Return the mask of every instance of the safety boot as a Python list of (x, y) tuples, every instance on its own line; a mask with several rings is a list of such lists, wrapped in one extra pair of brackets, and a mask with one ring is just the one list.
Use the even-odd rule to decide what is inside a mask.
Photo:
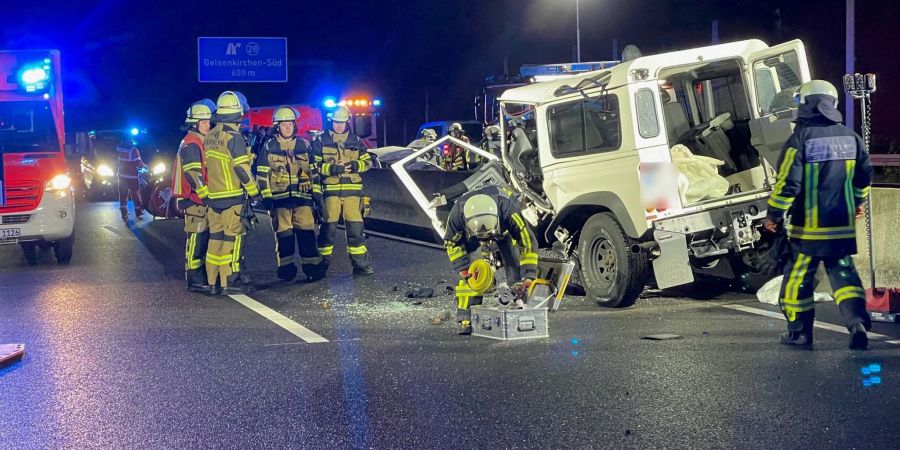
[(278, 267), (277, 272), (277, 277), (281, 280), (286, 282), (290, 282), (296, 277), (297, 273), (297, 266), (294, 264), (286, 264)]
[(128, 210), (126, 209), (120, 209), (120, 212), (122, 220), (126, 222), (128, 221)]
[(356, 275), (367, 276), (375, 274), (375, 273), (374, 269), (370, 266), (364, 266), (360, 267), (354, 267), (353, 270), (353, 274)]
[(866, 350), (868, 345), (868, 339), (865, 327), (862, 323), (857, 323), (848, 328), (850, 333), (849, 344), (849, 349), (854, 350)]
[(471, 335), (473, 331), (470, 320), (463, 320), (458, 323), (458, 335)]
[(228, 277), (228, 285), (221, 288), (221, 295), (248, 294), (253, 292), (253, 284), (244, 280), (246, 279), (239, 274), (233, 274)]
[(319, 264), (303, 264), (302, 269), (306, 277), (305, 282), (309, 283), (321, 280), (321, 279), (325, 278), (326, 272), (326, 268)]
[(790, 345), (797, 346), (804, 349), (811, 349), (813, 345), (813, 327), (815, 316), (815, 311), (804, 311), (797, 314), (794, 321), (788, 321), (788, 332), (781, 334), (780, 343), (783, 345)]
[(212, 287), (207, 282), (206, 274), (204, 268), (188, 270), (186, 274), (188, 291), (192, 292), (205, 293), (209, 293), (212, 291)]

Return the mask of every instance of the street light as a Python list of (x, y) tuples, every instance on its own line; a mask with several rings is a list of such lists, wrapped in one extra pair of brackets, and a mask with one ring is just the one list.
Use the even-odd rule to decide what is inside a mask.
[(576, 0), (576, 58), (576, 62), (581, 62), (581, 49), (580, 28), (580, 15), (579, 0)]

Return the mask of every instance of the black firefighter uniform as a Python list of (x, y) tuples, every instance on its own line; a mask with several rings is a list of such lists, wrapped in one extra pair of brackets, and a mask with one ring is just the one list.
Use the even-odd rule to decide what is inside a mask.
[(786, 228), (791, 244), (792, 255), (787, 263), (780, 295), (781, 307), (789, 323), (789, 333), (810, 333), (814, 320), (814, 276), (820, 262), (824, 263), (834, 292), (834, 296), (848, 327), (862, 323), (868, 328), (870, 323), (865, 308), (865, 293), (850, 256), (857, 252), (856, 239), (856, 209), (865, 202), (869, 194), (872, 174), (869, 157), (861, 138), (848, 128), (816, 112), (817, 104), (802, 105), (795, 131), (786, 144), (780, 159), (776, 185), (768, 203), (768, 218), (779, 223), (787, 211), (791, 216)]
[(209, 224), (207, 218), (207, 208), (205, 201), (209, 193), (207, 182), (203, 141), (204, 137), (194, 130), (190, 130), (181, 142), (176, 156), (173, 183), (173, 194), (178, 200), (178, 207), (185, 212), (184, 229), (186, 234), (185, 259), (185, 267), (189, 283), (204, 284), (207, 278), (204, 268), (204, 260), (207, 250), (209, 238)]
[(241, 269), (242, 238), (247, 231), (242, 221), (242, 210), (245, 194), (255, 198), (259, 196), (258, 187), (251, 174), (251, 157), (246, 141), (240, 133), (237, 123), (219, 123), (209, 132), (204, 141), (208, 182), (208, 195), (207, 200), (210, 237), (206, 260), (208, 283), (213, 286), (219, 281), (222, 289), (231, 284), (239, 284), (239, 273)]
[[(468, 235), (463, 210), (466, 200), (475, 195), (484, 194), (493, 197), (498, 207), (499, 231), (497, 242), (508, 282), (512, 283), (526, 278), (532, 279), (537, 276), (538, 244), (533, 231), (523, 219), (518, 201), (513, 198), (509, 190), (496, 186), (486, 186), (463, 194), (455, 203), (448, 216), (446, 233), (444, 237), (444, 243), (449, 259), (457, 273), (462, 273), (468, 269), (473, 258), (480, 257), (481, 244), (476, 237)], [(464, 281), (460, 280), (455, 290), (457, 301), (457, 322), (470, 321), (470, 306), (481, 305), (483, 298)]]
[(354, 270), (365, 270), (370, 268), (364, 234), (362, 210), (363, 184), (361, 174), (372, 167), (371, 157), (362, 141), (350, 131), (340, 134), (330, 131), (314, 141), (314, 152), (319, 173), (322, 178), (324, 201), (324, 223), (321, 228), (318, 242), (319, 252), (324, 259), (327, 267), (333, 253), (337, 224), (343, 218), (346, 230), (347, 248)]
[(294, 137), (286, 139), (279, 135), (269, 140), (262, 147), (257, 168), (257, 182), (263, 199), (271, 199), (273, 203), (272, 217), (276, 240), (276, 255), (279, 279), (291, 280), (296, 274), (295, 247), (299, 247), (300, 262), (304, 272), (311, 279), (318, 278), (319, 266), (323, 261), (318, 252), (315, 227), (314, 201), (323, 194), (315, 164), (310, 159), (310, 147), (308, 141)]

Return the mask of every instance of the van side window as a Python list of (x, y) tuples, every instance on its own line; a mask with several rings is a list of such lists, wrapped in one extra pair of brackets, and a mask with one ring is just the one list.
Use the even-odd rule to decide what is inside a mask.
[(744, 83), (739, 75), (733, 75), (726, 77), (713, 78), (709, 80), (695, 81), (693, 86), (697, 96), (697, 102), (702, 122), (707, 122), (719, 115), (726, 112), (731, 114), (732, 119), (737, 120), (750, 119), (750, 114), (746, 97), (744, 93)]
[(656, 106), (653, 93), (650, 89), (640, 89), (635, 94), (635, 100), (638, 122), (638, 127), (640, 135), (645, 138), (651, 138), (659, 135), (660, 129), (657, 114)]
[(617, 150), (621, 143), (620, 121), (618, 100), (615, 95), (610, 94), (597, 98), (585, 99), (553, 106), (549, 108), (548, 115), (552, 155), (559, 157), (570, 157)]

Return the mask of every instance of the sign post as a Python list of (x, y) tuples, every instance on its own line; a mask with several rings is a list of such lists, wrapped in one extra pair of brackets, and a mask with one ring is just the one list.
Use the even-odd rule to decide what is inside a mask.
[(287, 39), (283, 37), (198, 37), (198, 81), (202, 83), (229, 82), (287, 82)]

